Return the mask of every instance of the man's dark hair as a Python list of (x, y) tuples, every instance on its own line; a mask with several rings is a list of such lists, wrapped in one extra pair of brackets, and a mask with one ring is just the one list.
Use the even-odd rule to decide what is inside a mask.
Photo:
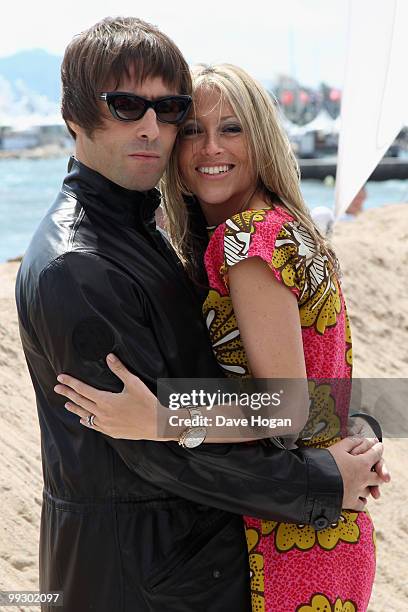
[[(161, 77), (165, 85), (174, 88), (177, 93), (191, 95), (192, 90), (190, 72), (187, 62), (174, 42), (156, 27), (142, 20), (131, 17), (105, 18), (85, 31), (74, 37), (66, 49), (61, 68), (62, 88), (62, 116), (66, 122), (71, 120), (86, 130), (88, 135), (101, 126), (101, 117), (98, 95), (104, 91), (108, 83), (115, 83), (114, 88), (118, 87), (123, 76), (130, 76), (130, 69), (134, 67), (137, 79), (140, 84), (147, 78)], [(69, 132), (75, 139), (75, 135), (68, 125)]]

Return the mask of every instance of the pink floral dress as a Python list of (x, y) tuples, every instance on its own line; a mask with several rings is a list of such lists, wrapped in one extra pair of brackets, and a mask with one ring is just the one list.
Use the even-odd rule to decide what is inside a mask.
[[(280, 206), (274, 206), (269, 209), (250, 210), (237, 214), (216, 228), (210, 240), (205, 256), (205, 264), (209, 280), (210, 290), (203, 306), (203, 310), (215, 354), (220, 365), (228, 376), (251, 376), (229, 294), (228, 269), (245, 258), (257, 256), (264, 260), (277, 280), (294, 293), (298, 301), (305, 360), (311, 400), (310, 417), (296, 444), (324, 448), (338, 441), (346, 435), (348, 396), (344, 397), (344, 383), (336, 387), (336, 381), (351, 381), (352, 353), (350, 327), (344, 300), (338, 280), (333, 274), (327, 257), (315, 254), (314, 243), (308, 231)], [(368, 605), (375, 573), (375, 533), (369, 513), (343, 510), (339, 521), (318, 532), (308, 525), (261, 520), (253, 517), (244, 517), (249, 556), (253, 612), (364, 612)]]

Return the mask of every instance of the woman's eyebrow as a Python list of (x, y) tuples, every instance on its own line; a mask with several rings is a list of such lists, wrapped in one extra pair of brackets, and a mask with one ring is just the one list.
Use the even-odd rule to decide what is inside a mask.
[[(187, 118), (185, 123), (192, 121), (196, 123), (198, 123), (208, 115), (201, 115), (199, 116)], [(221, 121), (232, 119), (238, 122), (238, 118), (234, 115), (223, 115), (218, 119)]]

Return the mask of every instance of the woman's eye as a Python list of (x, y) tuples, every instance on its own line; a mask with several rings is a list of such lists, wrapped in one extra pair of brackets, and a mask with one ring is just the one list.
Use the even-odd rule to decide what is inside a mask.
[(242, 128), (240, 125), (236, 124), (230, 124), (232, 125), (228, 125), (224, 126), (222, 131), (228, 133), (240, 133), (242, 132)]
[(199, 134), (200, 132), (199, 127), (196, 125), (189, 125), (185, 126), (181, 129), (180, 134), (183, 137), (193, 137)]

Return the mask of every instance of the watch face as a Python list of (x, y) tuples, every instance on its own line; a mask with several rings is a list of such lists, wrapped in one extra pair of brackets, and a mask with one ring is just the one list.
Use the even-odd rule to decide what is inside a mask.
[(200, 445), (204, 440), (206, 436), (207, 432), (205, 427), (196, 427), (191, 429), (191, 431), (187, 432), (184, 438), (183, 444), (187, 448), (194, 448)]

